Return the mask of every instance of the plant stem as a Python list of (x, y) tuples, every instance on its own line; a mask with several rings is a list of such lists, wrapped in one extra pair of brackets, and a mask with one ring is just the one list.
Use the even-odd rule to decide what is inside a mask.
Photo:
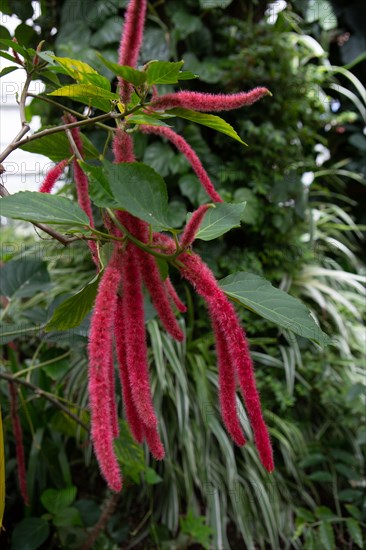
[(31, 383), (25, 380), (17, 378), (10, 374), (2, 372), (0, 372), (0, 378), (12, 383), (19, 384), (33, 391), (37, 395), (43, 397), (71, 418), (78, 424), (87, 432), (89, 432), (89, 428), (78, 416), (71, 412), (68, 408), (63, 405), (52, 395)]

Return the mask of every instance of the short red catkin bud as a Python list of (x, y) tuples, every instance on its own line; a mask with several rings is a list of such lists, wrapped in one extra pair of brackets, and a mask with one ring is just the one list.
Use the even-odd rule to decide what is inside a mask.
[(192, 244), (208, 209), (212, 208), (214, 206), (210, 204), (202, 205), (193, 213), (186, 226), (180, 240), (180, 244), (182, 248), (185, 248)]
[(39, 192), (44, 193), (50, 193), (54, 186), (61, 176), (65, 168), (69, 164), (69, 159), (64, 159), (52, 168), (48, 172), (41, 186), (40, 187)]

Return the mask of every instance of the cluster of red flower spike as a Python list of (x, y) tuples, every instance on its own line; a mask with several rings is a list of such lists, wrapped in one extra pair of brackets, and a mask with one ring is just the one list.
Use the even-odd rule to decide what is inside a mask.
[[(172, 306), (183, 312), (187, 309), (177, 295), (169, 278), (163, 281), (154, 257), (131, 242), (127, 244), (115, 241), (114, 251), (101, 280), (92, 317), (89, 339), (89, 386), (92, 440), (101, 471), (110, 488), (116, 492), (122, 489), (121, 473), (113, 447), (113, 441), (119, 435), (115, 394), (114, 349), (117, 357), (126, 417), (136, 442), (146, 441), (155, 459), (164, 458), (164, 448), (158, 433), (158, 424), (150, 388), (142, 289), (144, 285), (149, 293), (162, 324), (173, 338), (182, 342), (184, 335), (176, 319)], [(227, 430), (236, 444), (242, 446), (246, 442), (240, 423), (236, 406), (236, 388), (240, 386), (251, 423), (258, 452), (264, 467), (270, 472), (274, 469), (272, 452), (268, 431), (263, 418), (246, 336), (240, 325), (234, 308), (220, 288), (214, 276), (198, 255), (189, 249), (209, 205), (202, 205), (194, 212), (181, 236), (179, 261), (181, 275), (190, 282), (207, 304), (215, 334), (219, 377), (219, 397), (222, 417)], [(149, 107), (159, 112), (176, 106), (201, 111), (218, 111), (234, 109), (253, 103), (268, 93), (267, 88), (257, 88), (249, 92), (226, 95), (216, 95), (185, 91), (160, 96), (154, 91)], [(136, 67), (142, 40), (147, 0), (131, 0), (127, 9), (119, 53), (119, 64)], [(222, 202), (199, 158), (184, 138), (168, 127), (142, 125), (141, 132), (166, 137), (187, 159), (213, 202)], [(113, 145), (115, 163), (134, 162), (133, 142), (129, 134), (120, 126), (116, 132)], [(88, 193), (88, 180), (75, 159), (74, 173), (79, 203), (93, 224), (91, 205)], [(123, 211), (116, 214), (120, 223), (141, 242), (148, 243), (149, 229), (146, 223)], [(164, 254), (176, 253), (176, 243), (164, 234), (155, 233), (153, 238), (155, 249)], [(64, 160), (49, 173), (40, 190), (49, 193), (68, 162)], [(132, 92), (132, 85), (120, 78), (119, 87), (121, 99), (127, 105)], [(83, 154), (79, 128), (73, 128), (72, 135), (81, 155)], [(110, 219), (105, 219), (105, 225), (112, 234), (121, 236), (120, 232)], [(90, 244), (93, 259), (97, 262), (95, 242)]]

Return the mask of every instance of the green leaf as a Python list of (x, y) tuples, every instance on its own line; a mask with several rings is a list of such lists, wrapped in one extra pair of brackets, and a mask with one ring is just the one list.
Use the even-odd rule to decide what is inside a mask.
[(168, 127), (168, 125), (157, 117), (158, 116), (148, 115), (144, 113), (135, 113), (137, 114), (133, 114), (126, 117), (126, 122), (133, 124), (143, 125), (162, 126)]
[(346, 518), (346, 523), (349, 534), (351, 538), (359, 548), (363, 549), (363, 541), (362, 532), (359, 524), (355, 519), (351, 518)]
[(120, 100), (118, 94), (109, 91), (97, 86), (86, 84), (71, 84), (55, 90), (47, 95), (54, 96), (68, 97), (74, 100), (89, 106), (93, 106), (103, 111), (108, 112), (111, 110), (111, 102)]
[(48, 332), (54, 330), (67, 330), (78, 326), (93, 307), (94, 304), (99, 282), (102, 272), (99, 272), (95, 278), (81, 290), (73, 296), (67, 299), (59, 306), (54, 311), (52, 317), (45, 327), (45, 331)]
[(105, 168), (105, 172), (113, 195), (118, 204), (117, 208), (127, 210), (128, 212), (152, 225), (155, 230), (167, 230), (170, 226), (167, 219), (168, 199), (166, 185), (161, 176), (150, 167), (141, 163), (130, 163), (112, 164), (106, 161), (103, 164)]
[(64, 197), (36, 192), (26, 191), (23, 191), (4, 197), (0, 200), (0, 212), (2, 216), (14, 219), (20, 219), (26, 221), (50, 224), (56, 224), (69, 225), (73, 227), (78, 226), (89, 226), (89, 220), (87, 216), (76, 203)]
[(92, 202), (97, 206), (103, 208), (117, 208), (118, 204), (114, 197), (104, 170), (101, 166), (93, 166), (82, 161), (78, 161), (83, 170), (89, 178), (89, 192)]
[(81, 84), (90, 84), (94, 86), (97, 86), (110, 92), (110, 84), (109, 80), (105, 77), (101, 75), (92, 67), (88, 64), (84, 62), (77, 60), (65, 57), (61, 57), (53, 56), (53, 59), (57, 61), (58, 64), (66, 70), (67, 74)]
[(257, 275), (246, 272), (240, 272), (229, 276), (220, 281), (220, 286), (229, 297), (265, 318), (284, 328), (293, 332), (303, 337), (314, 341), (322, 345), (329, 343), (329, 338), (320, 328), (311, 316), (309, 311), (302, 302), (291, 296), (285, 292), (272, 286), (270, 282)]
[(178, 82), (178, 77), (181, 69), (185, 61), (176, 62), (158, 61), (154, 61), (150, 62), (146, 71), (148, 85), (159, 84), (174, 84)]
[(141, 446), (135, 442), (125, 421), (120, 421), (120, 435), (115, 441), (115, 449), (116, 455), (121, 465), (125, 477), (129, 477), (138, 484), (139, 481), (139, 474), (145, 471), (145, 465), (144, 452)]
[(329, 507), (325, 506), (320, 506), (315, 508), (315, 515), (320, 519), (324, 521), (336, 519), (338, 517), (334, 513)]
[(77, 490), (75, 486), (69, 486), (62, 489), (48, 489), (43, 492), (40, 498), (42, 503), (46, 510), (52, 514), (57, 515), (72, 504), (76, 497)]
[[(26, 48), (19, 44), (9, 39), (1, 39), (0, 42), (1, 45), (7, 46), (8, 49), (16, 51), (19, 54), (26, 59), (30, 59), (30, 56)], [(12, 60), (15, 61), (13, 57), (12, 56)]]
[(146, 80), (146, 73), (142, 71), (139, 71), (128, 66), (123, 66), (116, 63), (110, 61), (103, 57), (101, 54), (97, 53), (97, 56), (107, 68), (111, 70), (113, 74), (121, 77), (132, 84), (136, 87), (141, 86)]
[(79, 510), (73, 507), (68, 507), (63, 509), (58, 513), (54, 517), (52, 522), (55, 526), (59, 527), (82, 526), (82, 522)]
[(355, 519), (358, 521), (362, 521), (362, 514), (360, 510), (355, 506), (350, 504), (346, 504), (345, 507), (347, 510), (353, 517)]
[(5, 75), (10, 73), (18, 69), (20, 67), (16, 67), (13, 66), (9, 67), (5, 67), (1, 70), (0, 74), (0, 78)]
[(30, 258), (25, 258), (8, 261), (0, 270), (0, 295), (8, 297), (9, 299), (31, 297), (38, 291), (45, 291), (49, 287), (50, 279), (47, 269), (47, 264), (43, 261)]
[[(46, 156), (56, 163), (71, 156), (70, 144), (65, 133), (63, 132), (57, 133), (42, 137), (21, 146), (21, 149), (33, 153), (41, 154)], [(83, 154), (85, 159), (98, 158), (99, 156), (99, 152), (92, 143), (85, 135), (81, 134), (81, 136), (83, 147)]]
[(301, 507), (296, 509), (296, 516), (304, 520), (309, 523), (311, 523), (315, 522), (315, 518), (313, 514), (308, 510), (304, 508)]
[(317, 471), (308, 475), (308, 479), (312, 481), (325, 482), (330, 482), (334, 481), (332, 476), (329, 472), (323, 471)]
[[(14, 59), (14, 57), (10, 54), (5, 51), (1, 51), (1, 49), (0, 50), (0, 57), (2, 57), (8, 60), (21, 66), (21, 63)], [(0, 44), (0, 48), (1, 48), (1, 44)], [(0, 42), (1, 43), (1, 39)]]
[(225, 134), (244, 145), (247, 145), (239, 136), (235, 130), (231, 125), (221, 118), (215, 115), (198, 112), (192, 110), (181, 108), (174, 108), (167, 111), (167, 112), (188, 120), (211, 128), (217, 131)]
[(198, 231), (195, 238), (207, 241), (213, 240), (231, 230), (232, 228), (240, 226), (240, 221), (243, 215), (246, 203), (228, 204), (230, 203), (216, 203), (214, 208), (212, 208), (207, 211)]
[(22, 520), (15, 526), (12, 536), (12, 550), (36, 550), (47, 540), (50, 530), (49, 525), (44, 519), (30, 517)]
[(159, 483), (163, 481), (163, 480), (152, 468), (148, 467), (147, 468), (144, 475), (146, 483), (150, 485), (154, 485)]
[(232, 2), (234, 0), (199, 0), (199, 2), (200, 8), (205, 9), (210, 9), (219, 8), (224, 9), (229, 6)]
[(199, 75), (195, 74), (190, 71), (180, 71), (178, 75), (178, 80), (190, 80), (194, 79), (199, 78)]
[(319, 527), (319, 538), (321, 543), (324, 550), (335, 550), (336, 546), (335, 545), (335, 539), (333, 529), (331, 524), (326, 522), (322, 522)]

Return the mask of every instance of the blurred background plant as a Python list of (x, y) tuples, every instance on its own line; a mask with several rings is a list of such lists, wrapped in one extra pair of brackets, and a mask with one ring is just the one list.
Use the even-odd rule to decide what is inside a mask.
[[(275, 284), (304, 300), (333, 340), (325, 349), (277, 328), (245, 309), (240, 311), (256, 360), (258, 381), (275, 449), (276, 471), (270, 476), (263, 471), (250, 440), (244, 450), (234, 448), (219, 420), (215, 358), (209, 323), (203, 306), (183, 284), (180, 290), (190, 308), (185, 327), (187, 340), (179, 346), (161, 331), (148, 304), (147, 312), (154, 397), (168, 459), (157, 465), (123, 430), (117, 449), (126, 479), (123, 493), (116, 502), (107, 494), (93, 458), (84, 425), (88, 424), (85, 350), (88, 319), (73, 330), (45, 334), (42, 328), (56, 306), (94, 277), (86, 249), (80, 246), (65, 250), (59, 245), (41, 240), (19, 223), (3, 229), (1, 294), (12, 297), (2, 301), (3, 370), (39, 389), (35, 391), (19, 382), (19, 413), (23, 429), (30, 507), (22, 507), (17, 487), (14, 439), (12, 435), (7, 384), (1, 381), (6, 459), (6, 508), (1, 543), (15, 549), (28, 548), (186, 548), (192, 545), (210, 548), (362, 548), (366, 523), (364, 322), (365, 280), (364, 250), (365, 210), (362, 205), (366, 173), (364, 129), (366, 114), (362, 50), (356, 50), (341, 60), (343, 28), (328, 1), (284, 3), (189, 0), (183, 3), (172, 0), (149, 4), (149, 16), (141, 62), (151, 59), (185, 60), (185, 68), (199, 74), (194, 89), (232, 92), (264, 84), (274, 95), (267, 102), (224, 118), (233, 123), (250, 147), (244, 148), (204, 129), (178, 123), (177, 127), (199, 154), (215, 184), (227, 201), (247, 201), (243, 226), (216, 241), (196, 246), (219, 278), (239, 270), (263, 274)], [(96, 58), (96, 51), (115, 62), (125, 2), (116, 0), (24, 4), (10, 1), (2, 3), (3, 14), (14, 12), (22, 21), (14, 33), (19, 42), (34, 47), (42, 38), (58, 55), (84, 59), (108, 77), (112, 76)], [(134, 136), (139, 157), (167, 179), (172, 204), (171, 215), (178, 225), (188, 212), (206, 199), (188, 165), (168, 144), (143, 135)], [(32, 101), (27, 113), (52, 123), (59, 114), (50, 104)], [(105, 146), (97, 132), (91, 130), (87, 135), (100, 150)], [(250, 426), (238, 397), (242, 423), (247, 434)], [(7, 29), (0, 27), (1, 36), (7, 38)]]

